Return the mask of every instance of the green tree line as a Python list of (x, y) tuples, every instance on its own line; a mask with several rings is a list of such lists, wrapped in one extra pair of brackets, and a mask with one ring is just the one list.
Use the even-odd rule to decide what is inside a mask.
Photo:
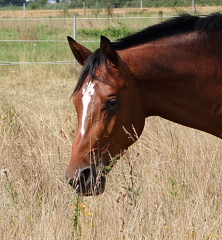
[[(87, 8), (103, 8), (109, 6), (113, 8), (128, 7), (140, 7), (140, 4), (141, 0), (90, 0), (71, 0), (71, 3), (69, 4), (70, 8), (80, 7), (83, 5), (83, 1), (84, 2)], [(143, 4), (143, 7), (170, 7), (187, 6), (191, 6), (191, 4), (192, 0), (142, 0)], [(196, 4), (204, 6), (207, 5), (214, 5), (218, 6), (222, 5), (222, 0), (194, 0)]]

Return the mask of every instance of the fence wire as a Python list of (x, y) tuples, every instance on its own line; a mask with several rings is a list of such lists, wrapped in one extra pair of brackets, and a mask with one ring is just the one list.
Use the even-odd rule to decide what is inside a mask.
[(71, 64), (72, 62), (72, 64), (76, 61), (74, 60), (70, 60), (68, 61), (60, 61), (44, 62), (0, 62), (0, 66), (6, 66), (21, 65), (25, 65), (40, 64), (53, 64), (51, 65), (56, 64)]
[[(154, 17), (149, 16), (145, 17), (145, 16), (143, 17), (100, 17), (84, 18), (78, 17), (77, 20), (113, 20), (130, 19), (159, 19), (161, 18), (163, 19), (172, 18), (176, 16), (172, 16)], [(73, 18), (0, 18), (0, 21), (39, 21), (43, 20), (45, 21), (64, 20), (73, 20)]]
[[(0, 42), (16, 42), (31, 43), (67, 43), (67, 40), (0, 40)], [(78, 40), (78, 42), (87, 43), (97, 43), (100, 41), (94, 41), (82, 40)]]
[[(76, 60), (74, 59), (75, 60), (65, 61), (54, 61), (48, 62), (44, 61), (36, 62), (6, 62), (0, 61), (0, 66), (8, 66), (23, 65), (44, 64), (54, 65), (57, 64), (76, 64)], [(165, 16), (161, 17), (109, 17), (111, 18), (103, 17), (81, 18), (81, 17), (76, 18), (77, 22), (79, 21), (77, 20), (113, 20), (134, 19), (162, 19), (166, 19), (175, 17), (176, 16), (171, 16), (163, 17)], [(50, 21), (65, 20), (69, 20), (73, 21), (73, 18), (0, 18), (0, 22), (3, 21)], [(0, 42), (5, 43), (11, 43), (15, 42), (20, 43), (67, 43), (67, 40), (22, 40), (4, 39), (0, 39)], [(78, 41), (78, 42), (83, 43), (99, 43), (99, 41), (79, 40)]]

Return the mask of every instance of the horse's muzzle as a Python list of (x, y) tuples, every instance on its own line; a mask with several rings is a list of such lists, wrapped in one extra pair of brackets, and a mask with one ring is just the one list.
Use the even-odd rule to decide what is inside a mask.
[(80, 169), (74, 173), (72, 177), (71, 177), (66, 174), (66, 179), (69, 184), (74, 188), (75, 192), (81, 195), (86, 196), (91, 196), (98, 195), (104, 192), (105, 188), (105, 184), (106, 180), (104, 175), (100, 173), (94, 165), (90, 166), (92, 167), (87, 167)]

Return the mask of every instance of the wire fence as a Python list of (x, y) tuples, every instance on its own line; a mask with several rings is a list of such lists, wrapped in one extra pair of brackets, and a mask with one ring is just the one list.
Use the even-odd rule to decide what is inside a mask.
[[(14, 19), (8, 18), (0, 19), (0, 23), (2, 21), (46, 21), (65, 20), (72, 20), (73, 22), (73, 35), (76, 35), (74, 34), (77, 30), (77, 20), (86, 20), (84, 21), (93, 20), (121, 20), (126, 19), (124, 20), (131, 19), (139, 20), (146, 19), (153, 19), (158, 20), (169, 19), (174, 17), (176, 16), (165, 16), (161, 17), (115, 17), (109, 18), (105, 17), (91, 18), (80, 18), (82, 17), (75, 18), (77, 17), (69, 18), (32, 18), (18, 19)], [(68, 41), (64, 40), (38, 40), (32, 39), (34, 40), (20, 39), (0, 39), (0, 42), (15, 42), (34, 43), (65, 43)], [(79, 42), (86, 43), (95, 43), (100, 41), (88, 40), (78, 40)]]
[[(147, 22), (149, 21), (149, 24), (154, 24), (161, 21), (166, 19), (176, 17), (174, 16), (163, 15), (159, 14), (159, 16), (127, 17), (69, 17), (63, 18), (65, 17), (35, 18), (0, 18), (0, 31), (3, 24), (5, 24), (5, 29), (10, 24), (15, 26), (20, 24), (23, 25), (27, 25), (28, 27), (24, 27), (27, 32), (32, 28), (33, 33), (35, 30), (35, 28), (39, 28), (38, 24), (47, 25), (50, 29), (50, 24), (55, 26), (60, 25), (63, 27), (64, 24), (67, 24), (66, 29), (69, 29), (69, 33), (68, 35), (72, 35), (74, 39), (78, 40), (78, 42), (83, 43), (89, 44), (94, 43), (96, 44), (100, 42), (97, 40), (84, 38), (83, 40), (78, 37), (78, 28), (86, 29), (90, 29), (96, 25), (105, 27), (109, 26), (115, 22), (114, 27), (118, 25), (120, 21), (125, 21), (124, 24), (131, 27), (135, 21), (145, 22), (144, 27), (141, 23), (140, 28), (141, 29), (147, 26)], [(32, 43), (37, 44), (56, 44), (63, 43), (67, 44), (67, 40), (63, 39), (58, 39), (63, 37), (67, 35), (57, 35), (61, 37), (58, 37), (54, 34), (55, 37), (48, 37), (45, 33), (45, 38), (53, 38), (51, 39), (42, 39), (37, 36), (33, 35), (26, 36), (27, 39), (20, 37), (16, 36), (10, 37), (14, 39), (1, 37), (0, 44), (4, 45), (5, 44), (15, 43), (16, 44), (22, 43), (26, 44)], [(76, 69), (76, 61), (75, 59), (67, 61), (61, 59), (53, 61), (32, 61), (36, 59), (32, 59), (31, 61), (26, 61), (26, 59), (22, 59), (22, 61), (3, 61), (3, 57), (0, 61), (0, 66), (10, 66), (42, 64), (48, 64), (52, 65), (59, 64), (74, 64), (74, 69)], [(194, 0), (189, 0), (189, 1), (194, 3)], [(0, 34), (0, 37), (5, 35)], [(99, 37), (95, 38), (99, 40)], [(7, 57), (6, 60), (10, 60)], [(94, 22), (94, 24), (91, 23)], [(100, 23), (103, 22), (103, 24)], [(11, 59), (14, 60), (14, 58)]]
[[(55, 21), (69, 21), (69, 26), (72, 26), (72, 34), (74, 39), (78, 38), (77, 33), (77, 26), (80, 21), (82, 21), (82, 26), (86, 26), (86, 22), (91, 21), (110, 21), (108, 22), (115, 20), (117, 21), (122, 20), (128, 21), (129, 20), (133, 20), (131, 21), (138, 20), (138, 21), (151, 20), (158, 21), (169, 18), (171, 18), (174, 16), (160, 17), (114, 17), (110, 18), (106, 17), (90, 18), (85, 18), (77, 17), (76, 19), (75, 15), (73, 18), (20, 18), (16, 19), (6, 18), (0, 19), (0, 23), (3, 22), (10, 22), (18, 24), (19, 22), (23, 22), (25, 21), (29, 23), (31, 21), (35, 21), (39, 22), (44, 21), (44, 22), (48, 21), (58, 23)], [(61, 60), (55, 61), (20, 61), (17, 62), (13, 61), (0, 61), (0, 66), (15, 66), (22, 65), (47, 64), (51, 65), (60, 64), (74, 64), (74, 70), (76, 70), (76, 61), (74, 58), (73, 60), (65, 61), (59, 61)], [(4, 44), (5, 43), (53, 43), (51, 44), (58, 43), (67, 43), (67, 40), (57, 39), (40, 39), (42, 40), (36, 39), (0, 39), (0, 43)], [(99, 41), (98, 40), (94, 40), (78, 39), (78, 42), (83, 43), (99, 43)]]

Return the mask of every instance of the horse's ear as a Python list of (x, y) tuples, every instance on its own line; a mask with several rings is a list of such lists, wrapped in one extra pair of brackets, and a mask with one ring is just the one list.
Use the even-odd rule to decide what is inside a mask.
[(78, 62), (82, 65), (84, 64), (87, 59), (91, 54), (92, 52), (88, 49), (75, 41), (74, 39), (69, 36), (67, 36), (68, 42), (73, 54)]
[(108, 61), (110, 61), (112, 65), (116, 66), (117, 68), (118, 64), (118, 55), (114, 49), (112, 44), (109, 39), (103, 36), (101, 36), (100, 49), (102, 53)]

